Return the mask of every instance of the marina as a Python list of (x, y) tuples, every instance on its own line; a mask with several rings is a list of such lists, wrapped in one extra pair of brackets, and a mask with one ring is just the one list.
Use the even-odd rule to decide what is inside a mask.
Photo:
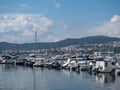
[(58, 55), (50, 55), (34, 54), (27, 54), (24, 58), (23, 56), (25, 55), (13, 55), (7, 54), (9, 55), (2, 55), (0, 58), (0, 64), (8, 64), (17, 65), (33, 67), (41, 67), (57, 69), (64, 69), (76, 71), (85, 71), (99, 73), (115, 73), (117, 71), (119, 75), (120, 71), (120, 60), (115, 56), (95, 56), (94, 58), (94, 54), (92, 57), (88, 56), (83, 56), (77, 55), (73, 57), (71, 57), (73, 56), (68, 54)]
[(0, 90), (120, 90), (120, 29), (120, 0), (68, 0), (8, 0), (0, 0)]
[[(83, 90), (119, 90), (120, 75), (119, 64), (117, 61), (114, 68), (115, 70), (114, 72), (110, 71), (113, 70), (112, 65), (110, 62), (113, 62), (112, 59), (106, 60), (104, 57), (104, 60), (88, 60), (88, 59), (82, 56), (83, 57), (72, 57), (68, 59), (60, 60), (62, 56), (60, 55), (49, 57), (45, 57), (45, 55), (41, 55), (35, 56), (35, 54), (34, 55), (29, 54), (23, 58), (5, 58), (5, 56), (1, 58), (0, 71), (0, 90), (45, 90), (80, 90), (81, 87), (82, 89)], [(106, 66), (106, 70), (104, 71), (105, 66), (104, 62), (108, 62), (107, 66), (108, 64), (109, 70)], [(96, 64), (92, 63), (93, 61), (95, 62), (96, 61)], [(10, 60), (10, 62), (6, 61), (5, 60)], [(98, 71), (94, 71), (93, 67), (95, 70), (99, 70)], [(102, 70), (103, 68), (103, 72)]]

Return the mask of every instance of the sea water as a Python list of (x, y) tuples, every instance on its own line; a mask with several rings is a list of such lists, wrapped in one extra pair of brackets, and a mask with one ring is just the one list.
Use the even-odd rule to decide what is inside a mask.
[(77, 72), (66, 70), (62, 70), (50, 69), (37, 67), (33, 68), (22, 66), (18, 66), (6, 64), (7, 65), (1, 64), (0, 65), (0, 90), (119, 90), (120, 86), (120, 77), (116, 75), (114, 76), (110, 76), (112, 75), (105, 73), (107, 74), (100, 74), (96, 75), (92, 73), (84, 72)]

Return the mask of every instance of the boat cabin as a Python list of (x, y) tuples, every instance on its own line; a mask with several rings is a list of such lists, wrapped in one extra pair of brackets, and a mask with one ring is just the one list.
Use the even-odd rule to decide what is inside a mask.
[(115, 66), (113, 62), (109, 60), (103, 60), (105, 59), (97, 61), (96, 62), (96, 71), (99, 72), (108, 72), (108, 73), (113, 71), (113, 70)]

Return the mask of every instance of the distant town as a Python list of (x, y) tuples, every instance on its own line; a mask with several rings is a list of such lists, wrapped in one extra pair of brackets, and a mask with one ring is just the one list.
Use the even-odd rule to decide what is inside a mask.
[(62, 54), (60, 55), (68, 53), (72, 55), (77, 55), (75, 54), (81, 55), (85, 54), (87, 55), (91, 55), (95, 53), (93, 52), (99, 52), (104, 55), (106, 56), (107, 55), (111, 55), (109, 56), (113, 55), (111, 56), (115, 55), (119, 56), (120, 54), (120, 42), (108, 42), (110, 43), (101, 44), (103, 43), (95, 44), (88, 44), (90, 43), (85, 44), (75, 45), (71, 45), (63, 47), (56, 48), (44, 49), (38, 49), (34, 50), (36, 49), (26, 50), (5, 50), (1, 52), (4, 53), (14, 53), (12, 52), (21, 53), (34, 53), (47, 54), (51, 54), (53, 55), (58, 54)]

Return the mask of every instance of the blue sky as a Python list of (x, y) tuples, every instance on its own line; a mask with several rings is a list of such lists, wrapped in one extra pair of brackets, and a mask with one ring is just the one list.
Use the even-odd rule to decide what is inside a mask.
[(14, 43), (16, 38), (18, 43), (34, 42), (34, 32), (37, 31), (37, 36), (39, 41), (42, 42), (53, 42), (68, 38), (79, 38), (88, 36), (99, 35), (103, 35), (115, 37), (120, 37), (119, 32), (120, 34), (120, 27), (119, 29), (120, 23), (120, 0), (0, 0), (0, 36), (1, 34), (0, 42), (3, 41), (13, 42)]

